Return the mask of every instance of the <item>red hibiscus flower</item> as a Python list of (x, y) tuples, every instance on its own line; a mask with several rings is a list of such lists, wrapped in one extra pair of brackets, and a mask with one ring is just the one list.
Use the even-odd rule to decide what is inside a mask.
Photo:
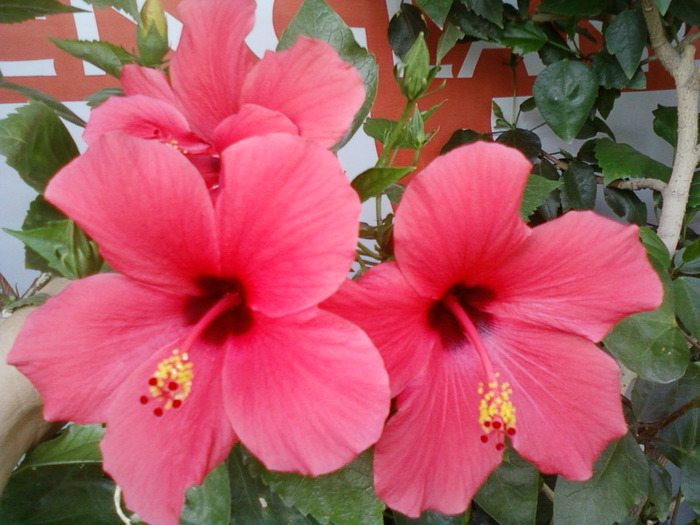
[(462, 512), (491, 471), (499, 464), (506, 441), (542, 471), (580, 481), (591, 476), (593, 462), (607, 444), (627, 432), (620, 401), (618, 368), (614, 360), (595, 345), (624, 316), (659, 306), (663, 289), (638, 240), (638, 227), (624, 226), (590, 212), (572, 212), (533, 229), (519, 217), (520, 200), (531, 166), (518, 151), (497, 144), (475, 143), (438, 158), (410, 183), (397, 210), (395, 224), (395, 262), (384, 263), (370, 270), (357, 282), (347, 282), (326, 306), (362, 327), (380, 350), (388, 370), (396, 409), (376, 446), (374, 463), (376, 492), (391, 507), (414, 518), (427, 508), (450, 514)]
[(351, 323), (316, 306), (340, 286), (353, 259), (360, 205), (333, 154), (307, 139), (280, 134), (249, 138), (223, 152), (222, 189), (214, 204), (199, 172), (179, 152), (157, 143), (110, 132), (53, 178), (45, 196), (95, 238), (107, 262), (121, 274), (101, 274), (74, 282), (29, 317), (8, 358), (34, 383), (45, 401), (45, 418), (83, 423), (106, 422), (106, 435), (101, 444), (105, 469), (123, 489), (126, 504), (148, 523), (177, 524), (187, 487), (198, 483), (224, 458), (238, 439), (270, 469), (317, 475), (338, 469), (378, 439), (389, 408), (389, 383), (380, 355), (365, 334)]
[(254, 0), (185, 0), (177, 6), (184, 26), (181, 40), (170, 64), (170, 82), (161, 71), (133, 65), (123, 66), (121, 80), (126, 97), (112, 97), (92, 112), (83, 137), (89, 145), (105, 132), (119, 130), (141, 138), (158, 140), (174, 147), (189, 157), (214, 184), (218, 155), (229, 145), (244, 138), (274, 132), (281, 132), (310, 138), (325, 147), (331, 147), (344, 135), (364, 100), (365, 92), (361, 76), (352, 66), (344, 62), (329, 44), (301, 36), (289, 50), (268, 53), (257, 63), (243, 40), (253, 28), (255, 5)]

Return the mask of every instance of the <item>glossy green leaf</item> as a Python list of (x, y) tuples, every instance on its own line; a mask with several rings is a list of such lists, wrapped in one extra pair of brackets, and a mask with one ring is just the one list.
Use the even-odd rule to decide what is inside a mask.
[(388, 186), (398, 181), (412, 171), (413, 167), (387, 167), (383, 168), (373, 167), (359, 174), (351, 183), (352, 186), (358, 194), (362, 202), (370, 198), (381, 195)]
[(328, 5), (324, 0), (305, 0), (295, 16), (283, 32), (277, 45), (278, 50), (286, 49), (291, 46), (299, 35), (303, 34), (312, 38), (316, 38), (327, 42), (336, 49), (342, 59), (355, 67), (360, 73), (363, 79), (366, 93), (365, 101), (355, 117), (346, 135), (335, 145), (334, 149), (338, 149), (348, 142), (366, 118), (374, 102), (377, 93), (378, 69), (374, 57), (357, 43), (350, 29), (345, 23)]
[(697, 26), (700, 25), (700, 0), (673, 0), (668, 7), (668, 11), (688, 24)]
[(584, 1), (578, 0), (542, 0), (538, 10), (543, 12), (559, 14), (582, 17), (592, 17), (602, 12), (607, 6), (609, 0), (588, 0)]
[(677, 271), (684, 274), (695, 275), (700, 274), (700, 240), (696, 240), (677, 251), (673, 261)]
[(617, 143), (607, 138), (599, 140), (596, 144), (595, 154), (604, 176), (604, 181), (606, 185), (615, 180), (627, 178), (654, 178), (668, 182), (671, 172), (671, 168), (647, 156), (627, 144)]
[(464, 34), (455, 23), (448, 21), (443, 31), (438, 40), (437, 53), (437, 64), (441, 63), (443, 59), (450, 50), (452, 50), (456, 43), (466, 35)]
[(513, 147), (521, 151), (532, 162), (536, 161), (542, 151), (542, 146), (540, 138), (534, 132), (520, 128), (516, 128), (505, 132), (499, 135), (496, 139), (497, 142)]
[(388, 38), (389, 44), (393, 52), (399, 57), (403, 59), (414, 44), (420, 33), (427, 34), (427, 25), (420, 10), (412, 5), (405, 3), (401, 3), (399, 10), (392, 17), (388, 26)]
[(123, 96), (124, 94), (123, 89), (116, 87), (112, 87), (108, 88), (104, 88), (100, 90), (85, 97), (86, 102), (91, 109), (98, 106), (104, 102), (110, 97), (115, 96)]
[(491, 22), (497, 26), (503, 28), (503, 2), (496, 2), (492, 0), (461, 0), (463, 4), (464, 4), (476, 14), (481, 17)]
[(610, 524), (616, 521), (622, 521), (628, 514), (631, 507), (641, 501), (648, 494), (649, 476), (649, 468), (647, 460), (634, 438), (629, 434), (608, 446), (595, 463), (593, 476), (589, 481), (575, 482), (561, 477), (557, 480), (554, 503), (554, 525), (575, 525)]
[(21, 241), (27, 246), (45, 259), (50, 267), (61, 275), (70, 279), (78, 279), (99, 272), (103, 264), (96, 245), (77, 227), (73, 221), (67, 219), (62, 221), (53, 222), (39, 228), (23, 231), (3, 230)]
[(670, 460), (677, 466), (682, 467), (685, 458), (697, 447), (700, 442), (700, 408), (696, 408), (686, 413), (663, 428), (660, 433), (660, 439), (658, 445), (659, 450)]
[(696, 338), (700, 338), (700, 278), (683, 276), (673, 281), (676, 313), (683, 324)]
[(60, 117), (67, 121), (82, 127), (86, 125), (85, 121), (77, 115), (65, 105), (53, 97), (36, 89), (5, 81), (0, 73), (0, 89), (4, 89), (18, 93), (32, 100), (38, 101), (43, 103), (52, 110)]
[(618, 14), (608, 26), (605, 31), (605, 41), (607, 50), (617, 58), (627, 78), (631, 79), (638, 69), (647, 41), (647, 34), (646, 25), (641, 10), (625, 10)]
[(84, 0), (89, 4), (100, 9), (111, 8), (119, 9), (132, 16), (135, 20), (139, 20), (139, 13), (136, 0)]
[(67, 464), (26, 470), (13, 474), (0, 500), (0, 525), (76, 525), (80, 524), (99, 525), (124, 525), (114, 510), (113, 499), (115, 488), (114, 484), (104, 473), (100, 465), (92, 464)]
[(478, 140), (491, 141), (490, 135), (479, 133), (470, 129), (459, 129), (452, 133), (450, 138), (441, 149), (440, 153), (443, 154), (459, 146), (472, 143)]
[(236, 446), (226, 461), (231, 487), (231, 500), (232, 508), (231, 525), (318, 525), (318, 521), (302, 513), (294, 507), (287, 507), (282, 501), (262, 480), (259, 476), (255, 476), (251, 473), (251, 469), (258, 469), (257, 462), (239, 446)]
[(647, 210), (646, 205), (632, 190), (622, 190), (615, 188), (610, 188), (606, 187), (603, 191), (604, 199), (609, 208), (617, 215), (630, 223), (640, 225), (645, 225), (647, 220)]
[(662, 521), (668, 518), (672, 499), (672, 482), (671, 475), (668, 470), (653, 460), (649, 458), (649, 472), (650, 476), (649, 493), (649, 502), (654, 505), (657, 517)]
[(615, 101), (622, 95), (619, 89), (609, 89), (600, 87), (598, 91), (598, 96), (596, 100), (595, 106), (602, 118), (608, 118), (614, 106)]
[(564, 194), (565, 194), (570, 208), (577, 210), (584, 210), (591, 209), (595, 206), (597, 191), (597, 182), (594, 170), (591, 166), (582, 162), (574, 160), (569, 165), (568, 169), (563, 173), (562, 177)]
[(100, 425), (70, 425), (56, 437), (39, 445), (28, 454), (18, 470), (20, 472), (29, 469), (34, 469), (49, 466), (73, 464), (101, 464), (102, 458), (98, 445), (104, 435), (104, 428)]
[(655, 134), (667, 142), (675, 148), (677, 141), (677, 130), (678, 122), (677, 107), (670, 107), (659, 105), (657, 107), (653, 112), (654, 117), (653, 124), (653, 129)]
[(520, 208), (520, 215), (525, 220), (541, 205), (550, 194), (561, 186), (562, 182), (549, 180), (539, 175), (531, 174), (528, 179), (524, 192)]
[(653, 0), (661, 15), (664, 16), (666, 13), (670, 4), (671, 4), (672, 0)]
[(538, 75), (533, 87), (533, 92), (538, 108), (547, 123), (558, 136), (567, 142), (571, 142), (576, 136), (588, 117), (597, 97), (598, 83), (592, 71), (585, 64), (575, 61), (563, 60), (550, 65)]
[(104, 41), (65, 40), (53, 38), (49, 39), (60, 49), (74, 56), (91, 63), (114, 77), (119, 78), (121, 73), (122, 66), (135, 61), (135, 57), (131, 54), (121, 47)]
[(694, 511), (700, 513), (700, 445), (698, 445), (682, 460), (680, 479), (681, 487), (685, 500)]
[(640, 313), (629, 316), (616, 325), (604, 340), (605, 345), (616, 358), (632, 371), (645, 379), (662, 383), (668, 383), (683, 376), (690, 359), (685, 338), (675, 322), (675, 306), (673, 286), (667, 274), (663, 272), (660, 277), (664, 287), (664, 300), (660, 307), (653, 311)]
[(452, 0), (416, 0), (416, 3), (438, 27), (442, 28), (452, 4)]
[(57, 0), (0, 0), (0, 23), (14, 23), (32, 19), (43, 16), (64, 13), (72, 13), (83, 12), (85, 11), (62, 3)]
[(630, 80), (625, 73), (617, 59), (607, 52), (608, 51), (604, 49), (594, 54), (591, 68), (597, 79), (600, 86), (605, 89), (609, 89), (620, 90), (627, 87), (630, 83)]
[(641, 227), (639, 235), (642, 242), (647, 252), (648, 257), (655, 263), (655, 267), (665, 270), (669, 269), (671, 261), (669, 251), (663, 242), (653, 230), (647, 227)]
[(535, 525), (538, 497), (540, 486), (540, 478), (538, 470), (531, 464), (518, 456), (513, 449), (509, 449), (505, 455), (502, 463), (489, 477), (479, 490), (474, 499), (478, 505), (501, 524)]
[(499, 42), (502, 34), (502, 29), (495, 24), (480, 16), (460, 2), (454, 3), (449, 15), (450, 19), (455, 23), (464, 34), (482, 40)]
[(541, 27), (530, 20), (509, 20), (505, 25), (501, 43), (507, 47), (511, 48), (515, 53), (521, 55), (540, 50), (548, 41), (547, 36), (541, 28)]
[(42, 192), (50, 178), (62, 167), (78, 154), (78, 150), (70, 134), (61, 120), (52, 110), (43, 103), (34, 101), (18, 109), (0, 122), (0, 153), (6, 157), (7, 164), (16, 170), (22, 179), (38, 192)]
[(372, 476), (372, 452), (365, 452), (350, 464), (335, 472), (313, 478), (296, 474), (267, 471), (259, 465), (261, 478), (287, 505), (296, 507), (303, 513), (312, 516), (321, 523), (325, 524), (331, 522), (337, 525), (382, 525), (384, 505), (374, 494)]
[(632, 406), (634, 413), (638, 420), (647, 423), (653, 423), (661, 420), (700, 394), (700, 362), (690, 362), (685, 374), (678, 380), (664, 384), (646, 380), (642, 378), (638, 379), (632, 392)]
[(231, 490), (228, 470), (226, 464), (222, 463), (208, 474), (201, 485), (190, 487), (186, 493), (186, 500), (180, 518), (180, 525), (228, 525), (231, 521)]

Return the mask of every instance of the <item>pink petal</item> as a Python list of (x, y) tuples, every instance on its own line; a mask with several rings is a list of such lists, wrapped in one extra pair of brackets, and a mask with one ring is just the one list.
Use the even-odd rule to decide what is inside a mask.
[(540, 471), (550, 474), (559, 474), (573, 480), (584, 480), (592, 476), (592, 464), (605, 446), (626, 433), (627, 429), (623, 416), (620, 398), (619, 370), (614, 360), (593, 344), (582, 338), (509, 320), (505, 326), (496, 328), (495, 340), (488, 345), (492, 355), (495, 370), (501, 373), (501, 379), (510, 383), (513, 392), (511, 398), (516, 411), (516, 433), (511, 442), (522, 456), (537, 466)]
[(454, 150), (436, 159), (409, 184), (396, 213), (395, 230), (395, 247), (396, 259), (405, 277), (421, 295), (438, 299), (451, 287), (458, 283), (469, 285), (477, 284), (487, 275), (507, 261), (509, 257), (528, 236), (529, 228), (520, 220), (519, 209), (522, 192), (532, 166), (521, 153), (514, 149), (494, 143), (477, 142)]
[(389, 420), (382, 436), (375, 448), (374, 463), (374, 479), (377, 495), (390, 507), (411, 517), (417, 517), (425, 510), (431, 509), (446, 514), (462, 513), (489, 473), (501, 462), (501, 454), (494, 446), (480, 442), (481, 427), (478, 422), (480, 397), (477, 392), (477, 383), (484, 380), (481, 364), (469, 347), (455, 351), (436, 345), (432, 350), (430, 362), (422, 374), (415, 378), (397, 398), (397, 411)]
[(45, 404), (44, 415), (49, 420), (70, 420), (80, 423), (103, 422), (118, 389), (129, 374), (152, 352), (175, 339), (183, 329), (182, 316), (184, 298), (164, 293), (154, 288), (141, 286), (121, 276), (110, 274), (101, 274), (70, 283), (66, 289), (29, 315), (8, 357), (8, 362), (18, 367), (32, 382), (41, 394)]
[(244, 445), (270, 469), (316, 475), (327, 473), (342, 467), (379, 438), (389, 407), (388, 379), (379, 354), (364, 333), (354, 325), (328, 312), (313, 309), (298, 314), (272, 319), (260, 314), (255, 315), (254, 327), (245, 334), (231, 340), (224, 368), (224, 386), (227, 410), (236, 432)]
[(129, 135), (145, 139), (157, 140), (175, 147), (184, 153), (204, 153), (211, 150), (211, 146), (203, 141), (190, 131), (189, 125), (184, 116), (172, 105), (163, 101), (141, 95), (136, 95), (128, 97), (112, 97), (92, 111), (82, 138), (89, 144), (93, 144), (105, 133), (115, 131), (122, 131)]
[(645, 250), (639, 240), (637, 226), (624, 226), (590, 212), (570, 212), (560, 218), (535, 228), (530, 237), (491, 277), (491, 283), (484, 282), (484, 286), (491, 286), (498, 296), (493, 306), (496, 314), (527, 320), (583, 336), (593, 341), (600, 341), (616, 323), (629, 314), (656, 308), (661, 303), (663, 292), (660, 280), (648, 261)]
[(245, 37), (253, 29), (255, 5), (253, 0), (222, 1), (200, 0), (186, 0), (177, 5), (184, 27), (180, 42), (171, 62), (170, 71), (172, 87), (187, 117), (196, 131), (206, 137), (210, 137), (217, 125), (225, 118), (237, 112), (239, 108), (239, 99), (243, 82), (251, 66), (251, 54), (244, 42)]
[(316, 305), (336, 291), (345, 278), (353, 260), (360, 204), (356, 194), (347, 182), (341, 167), (334, 155), (310, 141), (283, 133), (246, 139), (227, 148), (222, 155), (222, 192), (215, 203), (222, 250), (223, 275), (238, 279), (246, 289), (248, 305), (273, 317), (301, 310)]
[(349, 320), (364, 330), (379, 350), (390, 377), (392, 396), (397, 395), (426, 365), (429, 355), (429, 350), (436, 342), (436, 332), (430, 327), (427, 313), (433, 301), (420, 296), (413, 290), (400, 273), (395, 263), (387, 262), (373, 268), (364, 274), (358, 283), (347, 279), (337, 292), (322, 304), (323, 308)]
[(215, 234), (214, 211), (208, 191), (200, 174), (182, 154), (157, 142), (142, 140), (118, 133), (110, 133), (103, 136), (83, 154), (60, 171), (50, 182), (46, 191), (46, 198), (79, 224), (100, 246), (101, 253), (114, 269), (138, 281), (170, 289), (178, 293), (199, 293), (199, 288), (195, 282), (201, 275), (217, 275), (219, 257)]
[(299, 135), (298, 129), (283, 113), (251, 104), (243, 105), (238, 113), (226, 118), (218, 125), (213, 134), (213, 140), (218, 150), (222, 151), (228, 146), (245, 138), (264, 135), (276, 132)]
[(127, 64), (122, 67), (120, 79), (124, 93), (128, 96), (137, 95), (143, 95), (163, 101), (174, 106), (177, 104), (175, 97), (166, 77), (162, 71), (133, 64)]
[(177, 408), (165, 409), (160, 417), (153, 414), (159, 403), (151, 397), (146, 404), (142, 404), (141, 397), (150, 398), (149, 380), (156, 371), (159, 364), (172, 357), (173, 345), (164, 346), (138, 366), (123, 384), (108, 413), (107, 431), (100, 447), (104, 458), (104, 469), (122, 489), (126, 506), (137, 514), (142, 521), (162, 525), (178, 525), (186, 489), (203, 481), (206, 474), (225, 459), (236, 439), (223, 407), (221, 383), (222, 349), (215, 346), (206, 346), (200, 342), (189, 353), (189, 362), (194, 366), (190, 392)]
[(301, 135), (317, 142), (326, 148), (334, 145), (346, 132), (365, 98), (363, 81), (358, 71), (340, 58), (335, 50), (327, 43), (301, 36), (287, 51), (267, 52), (259, 63), (253, 68), (243, 87), (241, 102), (257, 104), (280, 112), (288, 116), (292, 122), (298, 126)]

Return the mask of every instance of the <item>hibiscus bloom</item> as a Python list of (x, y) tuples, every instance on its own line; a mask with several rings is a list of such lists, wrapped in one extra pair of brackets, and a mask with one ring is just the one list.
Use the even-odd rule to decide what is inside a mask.
[(216, 182), (217, 156), (229, 145), (244, 138), (274, 132), (290, 133), (311, 139), (326, 147), (332, 146), (344, 135), (365, 98), (362, 78), (355, 68), (341, 60), (334, 49), (327, 43), (302, 36), (288, 50), (266, 53), (258, 63), (243, 41), (254, 26), (255, 0), (185, 0), (177, 6), (184, 26), (180, 42), (169, 67), (170, 82), (162, 71), (128, 64), (122, 68), (121, 81), (126, 97), (112, 97), (92, 112), (84, 133), (85, 140), (89, 145), (105, 132), (117, 130), (142, 138), (158, 140), (176, 148), (197, 164), (212, 184)]
[(579, 481), (591, 477), (593, 461), (608, 443), (626, 433), (619, 392), (619, 372), (615, 362), (595, 345), (623, 316), (659, 306), (663, 289), (640, 244), (637, 226), (624, 226), (589, 212), (572, 212), (533, 229), (519, 217), (519, 204), (532, 165), (517, 151), (497, 144), (477, 143), (453, 151), (437, 159), (410, 183), (397, 210), (395, 221), (395, 262), (383, 263), (367, 272), (357, 283), (349, 281), (326, 304), (329, 309), (348, 318), (365, 330), (379, 349), (388, 370), (396, 408), (375, 448), (374, 475), (377, 494), (391, 507), (414, 518), (429, 508), (446, 514), (461, 513), (492, 470), (500, 463), (506, 441), (542, 471)]
[(83, 423), (106, 422), (106, 435), (101, 444), (105, 469), (123, 489), (126, 505), (151, 524), (177, 524), (186, 488), (201, 483), (206, 474), (224, 459), (238, 439), (270, 469), (318, 475), (338, 469), (377, 440), (389, 409), (389, 381), (380, 356), (366, 335), (353, 324), (316, 306), (340, 286), (353, 259), (360, 205), (334, 155), (311, 141), (283, 134), (249, 138), (223, 152), (222, 191), (214, 204), (199, 172), (181, 154), (161, 144), (111, 132), (57, 174), (46, 190), (47, 199), (76, 221), (100, 246), (102, 255), (119, 274), (101, 274), (76, 281), (29, 316), (7, 360), (30, 378), (45, 400), (45, 418)]

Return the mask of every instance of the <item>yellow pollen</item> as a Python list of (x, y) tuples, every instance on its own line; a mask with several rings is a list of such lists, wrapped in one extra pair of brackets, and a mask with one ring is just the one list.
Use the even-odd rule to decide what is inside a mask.
[[(180, 407), (182, 403), (188, 396), (191, 390), (193, 375), (193, 365), (189, 360), (188, 353), (180, 353), (179, 349), (174, 349), (171, 356), (158, 363), (155, 371), (148, 381), (150, 397), (161, 403), (154, 411), (154, 415), (161, 416), (164, 410)], [(146, 404), (149, 400), (143, 395), (141, 399), (142, 404)]]
[(479, 405), (479, 422), (486, 436), (482, 436), (482, 441), (486, 442), (489, 439), (483, 439), (492, 432), (497, 432), (502, 435), (507, 435), (511, 436), (515, 434), (516, 418), (515, 414), (516, 410), (511, 401), (512, 390), (508, 382), (499, 383), (497, 380), (489, 381), (488, 388), (485, 388), (483, 383), (479, 383), (477, 390), (478, 394), (482, 396)]

